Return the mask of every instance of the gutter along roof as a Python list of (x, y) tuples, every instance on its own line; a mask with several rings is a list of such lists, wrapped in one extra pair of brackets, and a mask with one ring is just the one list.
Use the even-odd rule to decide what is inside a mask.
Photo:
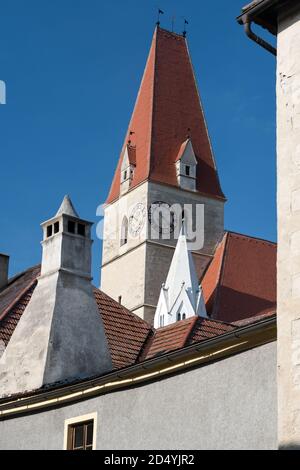
[(247, 325), (223, 334), (183, 348), (104, 375), (68, 385), (56, 384), (52, 386), (25, 394), (15, 396), (0, 400), (0, 420), (45, 408), (56, 407), (63, 404), (83, 400), (119, 389), (138, 385), (142, 383), (158, 379), (168, 375), (181, 372), (193, 367), (203, 365), (229, 356), (275, 340), (276, 336), (276, 318), (275, 313), (272, 317), (261, 320), (253, 324)]
[(268, 30), (271, 34), (276, 35), (277, 33), (277, 26), (278, 12), (284, 8), (295, 5), (295, 0), (255, 0), (247, 5), (242, 9), (242, 13), (238, 16), (237, 20), (241, 25), (250, 20), (263, 27)]

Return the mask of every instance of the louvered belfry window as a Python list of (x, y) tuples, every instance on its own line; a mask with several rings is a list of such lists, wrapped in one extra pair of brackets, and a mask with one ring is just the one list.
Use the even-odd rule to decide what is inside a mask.
[(93, 450), (93, 443), (94, 421), (92, 420), (84, 422), (76, 423), (69, 426), (68, 431), (68, 450)]

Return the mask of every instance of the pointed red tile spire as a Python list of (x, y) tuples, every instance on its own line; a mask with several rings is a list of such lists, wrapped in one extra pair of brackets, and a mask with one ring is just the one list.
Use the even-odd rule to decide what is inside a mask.
[(175, 163), (181, 146), (189, 136), (198, 162), (197, 169), (197, 190), (209, 196), (220, 198), (224, 198), (221, 188), (213, 155), (200, 99), (186, 40), (183, 36), (165, 30), (157, 27), (154, 34), (150, 51), (133, 113), (108, 198), (106, 203), (110, 203), (120, 195), (120, 170), (124, 151), (130, 136), (131, 144), (136, 148), (136, 166), (131, 187), (135, 187), (140, 183), (147, 180), (178, 186)]

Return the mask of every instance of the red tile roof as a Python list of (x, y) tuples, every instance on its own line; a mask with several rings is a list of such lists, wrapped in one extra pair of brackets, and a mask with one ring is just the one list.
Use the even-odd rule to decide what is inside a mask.
[(188, 339), (187, 344), (192, 344), (203, 341), (210, 338), (220, 335), (233, 330), (236, 328), (234, 325), (224, 322), (216, 320), (209, 319), (197, 317), (197, 321), (196, 321)]
[[(159, 329), (155, 331), (150, 325), (102, 292), (95, 288), (94, 295), (103, 321), (114, 366), (117, 369), (125, 367), (160, 354), (182, 348), (187, 345), (215, 336), (231, 330), (236, 327), (217, 321), (193, 317)], [(7, 345), (13, 332), (29, 301), (37, 283), (36, 279), (40, 272), (39, 267), (35, 267), (22, 275), (14, 281), (18, 286), (18, 293), (22, 292), (21, 296), (17, 295), (15, 300), (0, 322), (0, 339)], [(8, 292), (12, 289), (10, 285)]]
[(112, 360), (115, 368), (123, 368), (136, 362), (149, 334), (152, 330), (151, 326), (143, 320), (115, 301), (98, 289), (95, 288), (94, 292), (96, 301), (103, 321), (112, 357)]
[(149, 342), (142, 358), (147, 359), (181, 348), (185, 346), (189, 334), (197, 318), (198, 317), (192, 317), (185, 320), (179, 321), (173, 324), (157, 329), (154, 333)]
[[(152, 331), (151, 326), (102, 292), (95, 288), (94, 291), (96, 302), (103, 321), (112, 357), (113, 364), (115, 368), (121, 368), (135, 363), (142, 348), (150, 332)], [(0, 296), (0, 305), (7, 306), (9, 297), (10, 303), (9, 307), (2, 310), (0, 310), (0, 339), (7, 345), (13, 332), (25, 309), (30, 300), (32, 294), (37, 283), (37, 278), (40, 273), (40, 266), (36, 266), (11, 281), (10, 285), (4, 290)], [(13, 292), (16, 294), (13, 299)]]
[(277, 315), (275, 310), (271, 310), (264, 313), (253, 316), (255, 317), (246, 318), (242, 320), (238, 320), (238, 321), (232, 323), (232, 325), (239, 326), (237, 327), (246, 326), (252, 324), (254, 324), (262, 320), (270, 318)]
[(34, 266), (26, 271), (10, 279), (8, 284), (4, 289), (0, 291), (0, 320), (5, 316), (7, 311), (9, 311), (12, 307), (28, 290), (30, 286), (34, 283), (36, 283), (36, 279), (40, 272), (40, 266)]
[(177, 186), (175, 162), (181, 146), (189, 134), (198, 161), (197, 170), (197, 191), (215, 197), (224, 198), (220, 185), (201, 103), (186, 40), (183, 36), (162, 29), (158, 27), (155, 31), (144, 74), (119, 161), (107, 201), (109, 203), (118, 198), (120, 191), (120, 170), (124, 151), (129, 139), (136, 148), (136, 165), (132, 183), (133, 187), (146, 180), (150, 180)]
[(227, 332), (237, 329), (237, 326), (232, 325), (222, 322), (193, 316), (185, 320), (179, 321), (173, 324), (157, 329), (151, 339), (150, 339), (142, 359), (149, 359), (165, 353), (173, 351), (195, 343), (200, 342), (213, 337), (218, 336)]
[(129, 162), (130, 164), (135, 166), (136, 164), (136, 147), (133, 146), (128, 144), (127, 147), (128, 152), (128, 156)]
[(31, 298), (33, 292), (37, 282), (35, 279), (35, 282), (25, 290), (21, 297), (17, 300), (14, 303), (4, 316), (0, 322), (0, 341), (4, 341), (6, 347), (16, 327), (25, 309)]
[(268, 312), (273, 312), (276, 308), (276, 255), (277, 245), (271, 242), (231, 232), (227, 232), (216, 250), (215, 255), (202, 280), (203, 291), (207, 306), (212, 318), (229, 322), (234, 322), (259, 315)]
[[(195, 316), (168, 326), (155, 330), (148, 323), (141, 319), (98, 289), (94, 289), (95, 298), (103, 321), (112, 357), (114, 368), (119, 369), (133, 364), (222, 334), (244, 325), (254, 323), (275, 314), (276, 300), (276, 244), (234, 233), (227, 232), (217, 248), (214, 256), (202, 280), (202, 285), (207, 307), (212, 318), (204, 319)], [(8, 287), (0, 293), (0, 340), (7, 344), (33, 293), (41, 267), (36, 266), (10, 280)]]

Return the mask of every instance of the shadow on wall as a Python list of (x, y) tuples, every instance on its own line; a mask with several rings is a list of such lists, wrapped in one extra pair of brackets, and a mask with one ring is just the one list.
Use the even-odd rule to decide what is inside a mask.
[(230, 322), (241, 320), (265, 313), (276, 309), (276, 302), (232, 289), (228, 287), (222, 286), (216, 289), (218, 291), (214, 291), (209, 302), (213, 299), (210, 306), (210, 310), (214, 319)]
[(295, 442), (291, 442), (284, 445), (280, 446), (279, 445), (279, 450), (300, 450), (300, 443)]

